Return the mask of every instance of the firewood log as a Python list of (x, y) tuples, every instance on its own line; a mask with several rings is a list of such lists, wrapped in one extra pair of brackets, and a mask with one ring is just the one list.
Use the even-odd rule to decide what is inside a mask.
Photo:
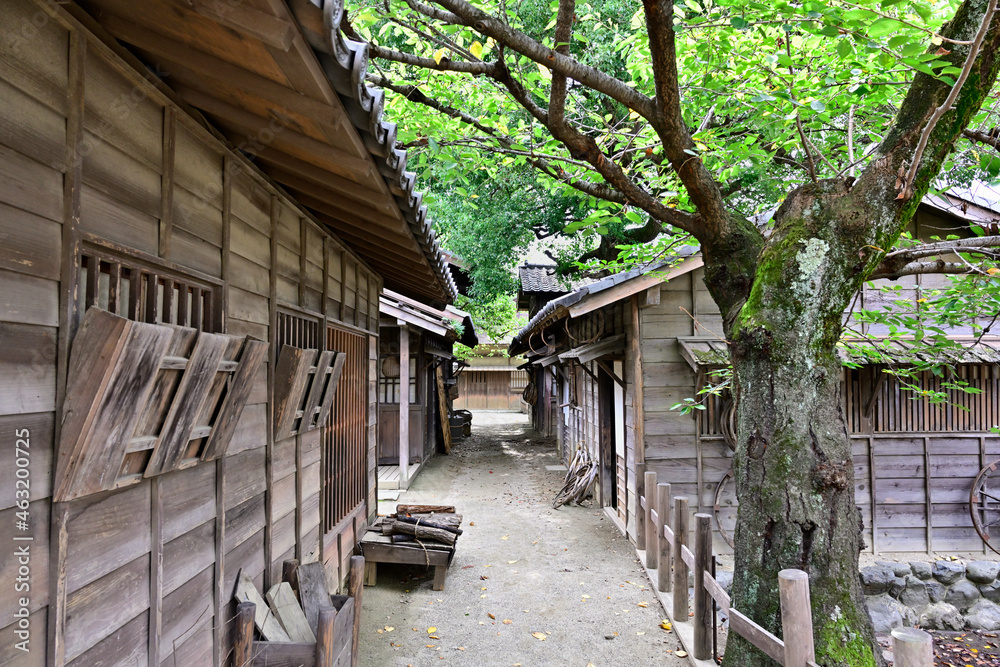
[(429, 505), (419, 505), (397, 504), (396, 511), (398, 515), (430, 513), (455, 513), (455, 506)]
[(444, 530), (455, 534), (456, 535), (462, 535), (463, 531), (459, 528), (452, 526), (434, 522), (426, 519), (413, 517), (397, 517), (396, 522), (402, 522)]
[(398, 521), (393, 525), (393, 532), (413, 535), (416, 539), (434, 541), (449, 545), (454, 545), (457, 539), (457, 535), (446, 530), (419, 525)]

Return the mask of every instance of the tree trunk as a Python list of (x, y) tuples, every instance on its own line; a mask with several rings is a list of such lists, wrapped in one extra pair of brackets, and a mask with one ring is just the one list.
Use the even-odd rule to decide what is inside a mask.
[[(750, 297), (727, 325), (733, 362), (738, 438), (734, 470), (739, 505), (736, 538), (733, 605), (776, 634), (781, 635), (777, 572), (787, 567), (809, 572), (817, 662), (826, 666), (861, 667), (885, 664), (877, 647), (859, 581), (857, 565), (861, 539), (861, 520), (855, 504), (851, 446), (842, 411), (841, 388), (842, 369), (836, 350), (843, 314), (863, 277), (857, 253), (858, 239), (841, 225), (831, 224), (835, 216), (849, 215), (856, 205), (844, 185), (827, 182), (797, 190), (779, 211), (776, 229), (762, 254)], [(772, 661), (736, 635), (730, 634), (724, 664), (741, 667), (773, 665)]]

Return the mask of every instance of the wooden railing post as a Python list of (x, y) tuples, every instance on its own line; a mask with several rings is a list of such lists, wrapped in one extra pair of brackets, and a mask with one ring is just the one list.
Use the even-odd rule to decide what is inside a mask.
[(324, 607), (319, 610), (317, 631), (316, 636), (317, 640), (316, 645), (316, 667), (332, 667), (334, 659), (334, 629), (337, 612), (335, 608), (331, 607)]
[(779, 590), (785, 658), (783, 667), (806, 667), (808, 661), (815, 661), (812, 619), (808, 573), (795, 569), (786, 569), (779, 572)]
[(683, 622), (688, 620), (688, 568), (684, 561), (682, 554), (682, 547), (686, 545), (689, 521), (688, 512), (688, 498), (683, 496), (674, 497), (674, 505), (673, 528), (674, 532), (673, 559), (673, 622)]
[(704, 577), (710, 566), (711, 557), (712, 519), (711, 515), (699, 513), (695, 515), (694, 570), (694, 641), (693, 652), (696, 659), (708, 660), (711, 656), (711, 607), (707, 590), (704, 585)]
[(891, 631), (895, 667), (934, 667), (934, 655), (932, 638), (928, 633), (916, 628), (900, 627)]
[[(636, 511), (636, 522), (635, 539), (636, 549), (642, 551), (646, 550), (646, 532), (647, 528), (645, 520), (645, 513), (640, 504)], [(645, 480), (644, 469), (644, 465), (638, 469), (644, 473), (639, 476), (638, 483), (644, 484)], [(644, 497), (647, 493), (644, 487), (637, 489), (639, 498)]]
[(253, 602), (240, 602), (237, 606), (237, 616), (235, 622), (233, 647), (234, 655), (233, 666), (238, 667), (249, 667), (252, 663), (253, 635), (254, 621), (256, 606)]
[(354, 622), (352, 630), (352, 654), (351, 663), (352, 667), (357, 667), (359, 659), (360, 647), (360, 631), (365, 563), (364, 556), (356, 555), (350, 557), (350, 571), (349, 592), (354, 601)]
[(658, 552), (659, 542), (657, 535), (663, 535), (654, 524), (651, 516), (655, 507), (657, 482), (657, 474), (653, 471), (646, 471), (644, 475), (644, 495), (646, 502), (645, 516), (646, 530), (646, 567), (655, 570), (658, 566)]
[(663, 526), (671, 526), (671, 509), (670, 505), (671, 485), (667, 483), (658, 483), (656, 488), (657, 508), (657, 513), (660, 520), (660, 526), (657, 530), (657, 534), (659, 547), (658, 552), (657, 589), (662, 592), (671, 591), (671, 545), (664, 535)]

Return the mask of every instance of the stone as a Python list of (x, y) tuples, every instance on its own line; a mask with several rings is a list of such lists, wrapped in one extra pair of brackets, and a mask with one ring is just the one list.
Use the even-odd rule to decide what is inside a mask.
[(981, 584), (988, 584), (996, 580), (1000, 569), (1000, 563), (987, 561), (974, 561), (966, 564), (966, 577), (974, 583)]
[(966, 617), (966, 625), (970, 628), (976, 630), (995, 631), (1000, 629), (1000, 606), (988, 600), (978, 600), (968, 611)]
[(905, 584), (904, 588), (901, 593), (897, 596), (900, 602), (905, 605), (918, 612), (931, 603), (927, 590), (927, 584), (912, 574), (906, 576), (903, 580)]
[(894, 628), (912, 625), (916, 617), (912, 610), (886, 594), (881, 594), (867, 599), (866, 601), (869, 613), (876, 633), (884, 634), (889, 632)]
[(942, 584), (949, 586), (957, 581), (963, 576), (965, 569), (964, 565), (960, 563), (952, 561), (943, 561), (939, 560), (934, 562), (933, 569), (933, 576)]
[(905, 579), (898, 576), (895, 576), (889, 592), (892, 597), (898, 598), (902, 592), (905, 588), (906, 584)]
[(875, 565), (886, 567), (893, 571), (893, 572), (896, 577), (903, 578), (912, 573), (910, 566), (905, 563), (882, 561), (877, 561)]
[(888, 567), (879, 565), (863, 567), (860, 571), (860, 578), (863, 589), (866, 595), (877, 595), (888, 592), (892, 588), (895, 578), (893, 571)]
[(978, 587), (983, 598), (995, 603), (1000, 603), (1000, 581), (996, 581), (991, 583), (977, 586)]
[(933, 603), (941, 602), (947, 592), (947, 588), (939, 582), (935, 580), (925, 581), (925, 585), (930, 602)]
[(921, 580), (925, 581), (931, 579), (933, 576), (933, 572), (930, 564), (923, 562), (909, 562), (908, 564), (912, 571), (914, 576)]
[(963, 628), (964, 624), (963, 618), (956, 608), (950, 604), (944, 602), (940, 602), (931, 605), (920, 615), (919, 622), (919, 626), (924, 629), (947, 630), (959, 631)]
[(727, 594), (731, 594), (731, 590), (733, 581), (733, 571), (718, 570), (716, 576), (716, 580)]
[(980, 599), (980, 593), (977, 587), (967, 580), (963, 579), (951, 586), (945, 596), (944, 601), (954, 606), (963, 612), (970, 608), (976, 601)]

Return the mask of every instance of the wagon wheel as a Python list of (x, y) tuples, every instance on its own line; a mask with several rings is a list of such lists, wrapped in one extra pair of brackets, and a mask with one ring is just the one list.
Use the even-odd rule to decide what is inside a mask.
[(735, 401), (730, 397), (723, 402), (720, 417), (720, 425), (722, 434), (725, 442), (731, 451), (735, 451), (737, 439), (736, 432), (736, 422)]
[(730, 468), (717, 486), (714, 498), (713, 513), (719, 533), (731, 548), (735, 548), (734, 537), (723, 525), (722, 518), (722, 510), (737, 506), (737, 502), (733, 493), (734, 481), (733, 471)]
[(996, 553), (1000, 553), (1000, 520), (1000, 459), (983, 468), (976, 477), (971, 489), (969, 507), (974, 528), (987, 546)]

